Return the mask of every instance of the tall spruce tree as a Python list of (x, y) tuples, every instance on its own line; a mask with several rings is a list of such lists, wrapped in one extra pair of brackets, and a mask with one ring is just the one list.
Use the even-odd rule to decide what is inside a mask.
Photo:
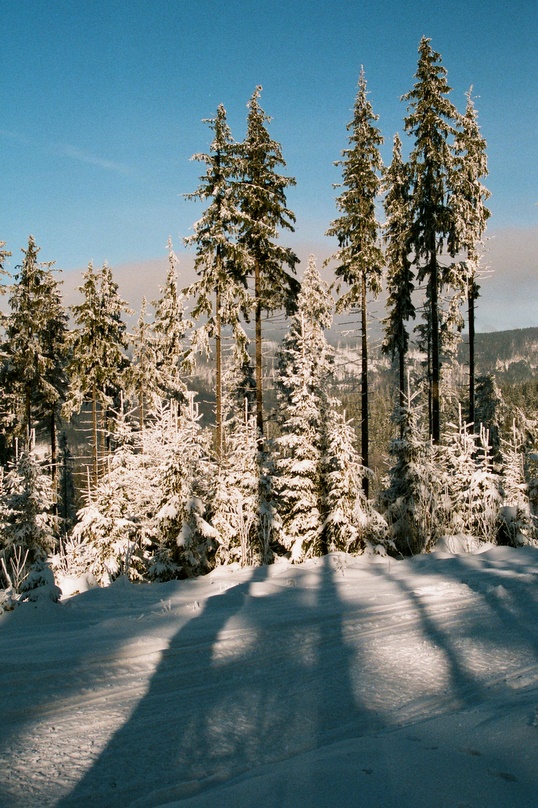
[(217, 455), (221, 457), (223, 448), (223, 362), (222, 331), (223, 325), (233, 325), (236, 334), (238, 346), (244, 350), (246, 342), (244, 332), (239, 326), (239, 310), (246, 308), (246, 284), (244, 280), (247, 270), (247, 257), (244, 249), (237, 239), (241, 215), (238, 205), (237, 192), (237, 180), (239, 169), (237, 146), (233, 140), (227, 123), (225, 107), (220, 104), (215, 118), (206, 121), (214, 133), (210, 154), (195, 154), (192, 158), (205, 164), (206, 172), (201, 178), (201, 183), (198, 189), (186, 197), (209, 203), (201, 219), (195, 223), (193, 234), (184, 240), (186, 245), (195, 244), (197, 249), (195, 265), (199, 278), (188, 290), (197, 300), (192, 314), (195, 319), (201, 316), (207, 319), (202, 327), (205, 336), (215, 339), (216, 377), (216, 441)]
[[(375, 203), (381, 184), (382, 163), (379, 147), (384, 140), (374, 122), (378, 120), (368, 99), (364, 69), (361, 67), (353, 119), (348, 125), (350, 147), (342, 151), (343, 159), (335, 164), (342, 166), (343, 182), (337, 186), (344, 189), (335, 202), (342, 215), (333, 222), (326, 234), (338, 238), (339, 248), (332, 258), (338, 262), (335, 273), (349, 288), (338, 300), (336, 306), (337, 312), (359, 310), (361, 319), (361, 449), (363, 465), (368, 466), (369, 456), (367, 298), (368, 291), (377, 296), (381, 288), (381, 278), (384, 261), (378, 238), (379, 226), (376, 217)], [(368, 476), (363, 477), (364, 492), (368, 497)]]
[(67, 315), (63, 307), (58, 282), (53, 274), (53, 262), (43, 263), (38, 260), (39, 247), (30, 235), (27, 249), (23, 249), (24, 258), (11, 288), (10, 311), (5, 321), (4, 370), (4, 383), (11, 395), (19, 427), (19, 434), (29, 436), (34, 428), (46, 419), (50, 436), (53, 476), (55, 476), (56, 452), (56, 428), (59, 406), (65, 396), (67, 381), (65, 371), (66, 357)]
[(261, 107), (259, 101), (262, 88), (258, 85), (248, 104), (247, 130), (246, 137), (239, 150), (241, 182), (239, 188), (239, 199), (242, 216), (239, 243), (246, 251), (250, 259), (249, 272), (254, 278), (255, 351), (256, 408), (258, 430), (262, 438), (264, 430), (262, 360), (262, 313), (285, 309), (288, 314), (295, 310), (296, 300), (300, 285), (292, 275), (299, 260), (291, 248), (283, 247), (277, 242), (279, 229), (294, 230), (295, 215), (287, 208), (286, 189), (295, 184), (295, 179), (278, 174), (277, 168), (285, 165), (281, 145), (270, 138), (266, 125), (270, 120)]
[(385, 256), (387, 267), (387, 277), (386, 282), (388, 295), (387, 302), (388, 314), (384, 321), (385, 336), (382, 346), (383, 352), (391, 355), (392, 359), (398, 356), (398, 370), (400, 407), (404, 407), (405, 391), (405, 360), (408, 350), (409, 342), (408, 321), (415, 318), (415, 306), (413, 302), (414, 282), (414, 275), (409, 257), (409, 178), (407, 166), (402, 160), (401, 143), (400, 137), (397, 133), (394, 138), (392, 161), (384, 174), (384, 188), (386, 192), (384, 203), (386, 221), (384, 226)]
[(313, 256), (311, 256), (297, 301), (298, 311), (291, 319), (289, 331), (282, 344), (279, 360), (280, 369), (279, 384), (281, 434), (277, 440), (278, 450), (277, 468), (279, 475), (276, 485), (279, 496), (283, 526), (283, 543), (294, 561), (301, 561), (306, 554), (319, 555), (326, 551), (322, 534), (324, 497), (322, 475), (322, 464), (328, 400), (327, 387), (332, 369), (333, 353), (323, 333), (332, 324), (333, 300), (327, 285), (320, 278)]
[(480, 288), (477, 281), (480, 258), (480, 248), (490, 212), (485, 205), (490, 193), (481, 181), (488, 174), (486, 150), (487, 144), (481, 133), (473, 100), (471, 87), (467, 93), (467, 103), (465, 115), (460, 117), (460, 127), (456, 135), (455, 142), (454, 190), (453, 203), (456, 215), (456, 243), (453, 248), (453, 252), (464, 251), (466, 258), (463, 268), (463, 277), (466, 283), (469, 341), (469, 398), (468, 423), (475, 423), (475, 308)]
[(110, 268), (107, 264), (96, 274), (91, 261), (83, 275), (84, 284), (79, 288), (84, 297), (82, 303), (73, 306), (72, 310), (76, 327), (72, 337), (69, 371), (70, 380), (66, 410), (68, 414), (79, 413), (86, 401), (91, 402), (93, 482), (97, 483), (99, 472), (99, 420), (102, 434), (105, 434), (107, 409), (112, 405), (124, 382), (124, 373), (129, 364), (126, 356), (127, 340), (126, 327), (121, 315), (131, 311), (126, 302), (121, 299)]
[(456, 223), (452, 202), (454, 157), (451, 145), (459, 115), (447, 96), (450, 90), (440, 55), (433, 50), (427, 37), (422, 37), (419, 47), (419, 58), (415, 86), (402, 98), (409, 102), (405, 125), (406, 132), (416, 140), (409, 159), (410, 183), (409, 211), (411, 224), (410, 245), (419, 283), (426, 282), (426, 342), (428, 350), (430, 404), (430, 431), (435, 444), (440, 442), (441, 309), (440, 294), (450, 275), (451, 269), (442, 266), (438, 255), (446, 248), (453, 250)]

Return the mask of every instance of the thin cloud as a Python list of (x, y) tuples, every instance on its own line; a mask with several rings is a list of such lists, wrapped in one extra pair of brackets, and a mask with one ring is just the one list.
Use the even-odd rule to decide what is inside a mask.
[(68, 143), (57, 143), (50, 146), (38, 141), (18, 132), (6, 129), (0, 128), (0, 136), (17, 142), (23, 144), (31, 146), (45, 152), (51, 153), (81, 162), (95, 166), (101, 169), (126, 176), (133, 174), (133, 169), (129, 166), (125, 164), (103, 158), (78, 148)]
[(102, 158), (75, 147), (70, 144), (57, 144), (55, 151), (69, 158), (95, 166), (116, 173), (126, 176), (133, 173), (132, 168), (124, 164)]

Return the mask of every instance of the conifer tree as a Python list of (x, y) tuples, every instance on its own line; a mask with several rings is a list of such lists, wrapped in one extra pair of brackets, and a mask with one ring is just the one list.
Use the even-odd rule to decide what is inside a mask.
[(107, 408), (113, 405), (115, 397), (123, 387), (124, 373), (128, 365), (125, 350), (127, 346), (126, 326), (121, 317), (122, 312), (130, 312), (128, 305), (119, 296), (117, 284), (113, 280), (111, 269), (106, 263), (97, 274), (91, 262), (83, 275), (84, 284), (78, 289), (85, 295), (83, 302), (72, 307), (76, 327), (72, 340), (69, 370), (70, 382), (66, 411), (70, 414), (80, 412), (85, 401), (91, 402), (92, 420), (92, 460), (94, 485), (98, 479), (99, 444), (98, 437), (99, 407), (101, 411), (101, 430), (104, 435)]
[(333, 299), (327, 286), (321, 278), (311, 255), (297, 300), (297, 312), (291, 319), (289, 331), (283, 342), (279, 360), (279, 395), (281, 402), (281, 434), (277, 441), (278, 450), (277, 469), (279, 475), (276, 483), (280, 502), (283, 525), (283, 543), (294, 561), (302, 560), (305, 553), (317, 555), (325, 553), (322, 536), (323, 491), (322, 486), (322, 457), (327, 409), (327, 387), (332, 368), (333, 352), (326, 340), (324, 332), (332, 323)]
[(259, 101), (262, 88), (258, 85), (248, 104), (247, 130), (246, 137), (239, 150), (241, 182), (239, 188), (239, 202), (242, 215), (239, 242), (249, 256), (249, 274), (254, 280), (255, 353), (256, 403), (257, 424), (259, 433), (263, 438), (264, 426), (262, 375), (262, 313), (285, 309), (288, 314), (294, 311), (296, 298), (300, 285), (293, 275), (298, 259), (292, 250), (277, 243), (279, 229), (294, 230), (295, 215), (287, 208), (286, 189), (295, 184), (295, 179), (279, 174), (277, 168), (285, 165), (281, 145), (270, 138), (266, 125), (270, 120), (261, 107)]
[(169, 447), (161, 467), (161, 496), (157, 515), (157, 536), (161, 553), (167, 553), (171, 562), (177, 565), (183, 577), (195, 575), (209, 571), (216, 546), (217, 532), (205, 518), (207, 510), (207, 494), (212, 488), (212, 471), (209, 459), (209, 444), (206, 433), (200, 425), (200, 415), (193, 395), (189, 394), (186, 405), (179, 415), (171, 411), (172, 420)]
[(24, 447), (11, 468), (3, 478), (0, 506), (1, 535), (0, 544), (0, 556), (7, 558), (18, 548), (28, 552), (28, 563), (45, 560), (48, 554), (54, 549), (56, 542), (56, 526), (52, 511), (54, 496), (51, 476), (45, 473), (33, 447)]
[(5, 320), (6, 338), (4, 348), (4, 384), (12, 399), (19, 425), (19, 435), (30, 436), (36, 424), (46, 419), (50, 435), (52, 474), (54, 479), (56, 463), (56, 428), (59, 406), (65, 397), (67, 382), (65, 367), (66, 363), (67, 315), (63, 307), (58, 282), (53, 274), (53, 262), (45, 263), (38, 261), (39, 248), (30, 235), (27, 249), (23, 249), (24, 258), (11, 288), (10, 311)]
[(241, 218), (237, 196), (239, 166), (237, 145), (233, 141), (226, 119), (226, 112), (222, 104), (218, 106), (216, 118), (205, 121), (214, 132), (210, 154), (195, 154), (192, 159), (205, 163), (206, 172), (201, 178), (201, 186), (186, 198), (197, 199), (209, 203), (202, 217), (194, 226), (194, 234), (185, 239), (186, 245), (195, 244), (197, 248), (195, 267), (200, 277), (188, 290), (197, 298), (192, 317), (205, 316), (207, 320), (202, 327), (204, 336), (215, 339), (216, 373), (216, 444), (218, 457), (222, 456), (223, 444), (223, 365), (222, 328), (226, 325), (233, 325), (240, 352), (245, 349), (246, 337), (239, 325), (239, 310), (247, 308), (245, 276), (247, 272), (248, 258), (243, 247), (237, 240)]
[(431, 405), (430, 430), (435, 445), (440, 442), (441, 303), (440, 295), (444, 285), (449, 281), (450, 271), (440, 265), (439, 256), (445, 246), (453, 250), (455, 227), (455, 215), (451, 201), (454, 160), (451, 143), (456, 131), (455, 126), (458, 120), (458, 113), (447, 97), (450, 90), (440, 55), (431, 48), (430, 39), (422, 37), (419, 47), (419, 58), (415, 86), (402, 98), (409, 102), (405, 125), (406, 132), (416, 140), (409, 159), (410, 183), (409, 209), (411, 229), (410, 245), (419, 283), (426, 282), (426, 339), (429, 361), (429, 382)]
[(384, 188), (386, 192), (384, 203), (386, 218), (384, 229), (384, 238), (386, 246), (385, 258), (387, 266), (387, 304), (388, 314), (384, 321), (385, 337), (382, 346), (383, 352), (391, 355), (393, 360), (398, 355), (398, 368), (400, 407), (404, 407), (405, 387), (405, 360), (408, 350), (409, 342), (408, 321), (415, 318), (415, 308), (412, 297), (414, 289), (414, 275), (409, 257), (409, 179), (407, 166), (402, 162), (401, 143), (400, 137), (397, 133), (394, 138), (392, 161), (384, 174)]
[(373, 511), (367, 500), (362, 487), (362, 479), (369, 471), (362, 465), (360, 457), (355, 447), (355, 432), (351, 423), (340, 410), (340, 402), (333, 398), (329, 403), (326, 420), (326, 434), (322, 460), (323, 516), (323, 543), (328, 552), (341, 551), (353, 553), (362, 552), (370, 541), (376, 544), (383, 542), (383, 534), (386, 527), (381, 517)]
[(481, 134), (472, 95), (472, 86), (467, 93), (467, 103), (465, 115), (460, 117), (460, 127), (456, 135), (455, 142), (454, 190), (453, 201), (456, 217), (456, 243), (452, 248), (454, 252), (463, 250), (466, 254), (466, 260), (463, 267), (463, 276), (466, 286), (468, 314), (469, 346), (469, 408), (468, 419), (469, 423), (475, 423), (475, 307), (479, 292), (478, 277), (480, 257), (480, 247), (490, 213), (485, 204), (490, 194), (481, 181), (487, 174), (486, 142)]
[(403, 408), (397, 408), (394, 419), (400, 430), (400, 436), (392, 440), (390, 454), (394, 461), (389, 471), (387, 488), (381, 493), (380, 500), (389, 529), (389, 536), (395, 549), (404, 555), (421, 553), (433, 546), (438, 537), (442, 522), (438, 518), (440, 510), (441, 480), (436, 454), (436, 448), (424, 434), (421, 410), (415, 402), (415, 397), (408, 394)]
[(152, 409), (160, 392), (157, 362), (156, 340), (153, 328), (147, 321), (147, 300), (143, 297), (138, 320), (131, 336), (132, 354), (132, 360), (128, 373), (128, 388), (137, 403), (140, 427), (143, 430), (148, 410)]
[[(377, 118), (367, 97), (365, 73), (361, 67), (353, 119), (348, 125), (350, 147), (342, 151), (343, 159), (335, 164), (342, 166), (343, 180), (340, 186), (344, 189), (335, 202), (342, 215), (333, 222), (326, 233), (338, 238), (339, 248), (333, 257), (338, 263), (334, 273), (350, 288), (337, 300), (336, 311), (346, 311), (359, 310), (361, 319), (361, 445), (362, 461), (366, 467), (369, 461), (367, 298), (368, 291), (377, 296), (381, 287), (381, 277), (384, 260), (378, 239), (379, 227), (376, 217), (375, 202), (380, 189), (382, 164), (379, 148), (383, 141), (379, 130), (375, 125)], [(364, 476), (363, 481), (365, 493), (368, 497), (368, 477)]]
[(80, 563), (80, 558), (84, 558), (86, 569), (100, 585), (106, 586), (122, 574), (133, 580), (142, 580), (146, 571), (151, 540), (148, 528), (156, 503), (149, 480), (144, 456), (141, 450), (140, 433), (133, 432), (129, 413), (125, 413), (122, 400), (120, 410), (113, 413), (113, 424), (111, 429), (115, 445), (97, 485), (88, 493), (87, 504), (79, 510), (77, 523), (73, 529), (67, 563), (68, 567)]
[(186, 400), (187, 388), (183, 378), (183, 362), (185, 358), (184, 340), (188, 325), (185, 316), (185, 297), (178, 289), (178, 260), (173, 250), (171, 239), (168, 240), (168, 270), (164, 286), (160, 287), (160, 298), (153, 303), (155, 313), (153, 327), (156, 368), (156, 381), (162, 398), (176, 401), (180, 407)]

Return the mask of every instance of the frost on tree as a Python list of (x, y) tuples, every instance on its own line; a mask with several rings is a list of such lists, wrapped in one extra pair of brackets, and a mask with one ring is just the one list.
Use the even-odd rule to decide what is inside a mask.
[(199, 411), (191, 393), (186, 406), (179, 415), (173, 407), (170, 413), (170, 443), (160, 471), (162, 478), (161, 499), (156, 517), (159, 552), (179, 568), (183, 577), (204, 573), (211, 569), (216, 548), (217, 531), (211, 526), (206, 518), (207, 508), (207, 494), (211, 487), (212, 468), (209, 458), (210, 436), (201, 428)]
[(185, 317), (186, 299), (178, 289), (178, 260), (172, 248), (170, 239), (168, 245), (168, 270), (164, 286), (160, 287), (160, 298), (153, 302), (154, 309), (153, 336), (152, 345), (156, 370), (154, 379), (160, 396), (166, 400), (171, 399), (181, 407), (187, 400), (187, 388), (183, 378), (185, 354), (184, 340), (188, 327), (188, 322)]
[(56, 521), (52, 513), (54, 498), (51, 476), (44, 472), (42, 465), (34, 449), (24, 449), (8, 472), (3, 474), (0, 504), (1, 509), (0, 556), (4, 559), (9, 559), (19, 549), (28, 552), (27, 560), (28, 564), (45, 561), (48, 555), (54, 551), (57, 542)]
[(297, 312), (291, 319), (289, 331), (282, 344), (279, 360), (279, 388), (281, 428), (282, 434), (278, 437), (277, 474), (276, 484), (283, 527), (282, 542), (294, 561), (300, 561), (307, 555), (318, 555), (324, 552), (322, 536), (322, 459), (324, 424), (327, 414), (327, 388), (332, 371), (333, 351), (325, 339), (324, 331), (332, 324), (333, 300), (327, 285), (322, 280), (311, 255), (297, 300)]

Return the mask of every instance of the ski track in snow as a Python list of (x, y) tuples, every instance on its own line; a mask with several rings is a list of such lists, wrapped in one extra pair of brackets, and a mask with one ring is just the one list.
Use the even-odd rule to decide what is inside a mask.
[(191, 806), (384, 806), (484, 808), (538, 805), (538, 550), (498, 548), (479, 555), (434, 554), (404, 561), (357, 558), (336, 554), (292, 567), (286, 562), (255, 569), (220, 569), (198, 580), (136, 586), (119, 581), (111, 587), (80, 594), (62, 604), (26, 604), (0, 618), (0, 808)]

